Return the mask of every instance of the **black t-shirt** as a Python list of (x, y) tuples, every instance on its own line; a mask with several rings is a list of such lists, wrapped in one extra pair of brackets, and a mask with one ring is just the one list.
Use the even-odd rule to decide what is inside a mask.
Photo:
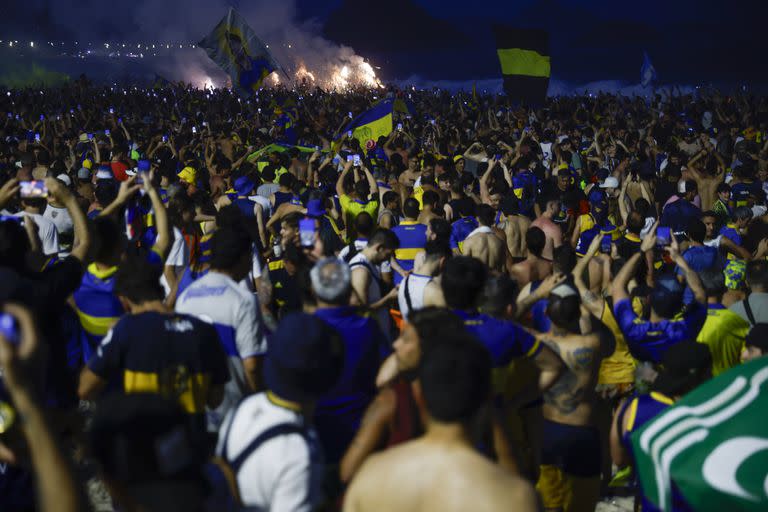
[(212, 387), (224, 385), (229, 379), (227, 359), (214, 326), (188, 315), (147, 312), (122, 317), (103, 339), (94, 356), (88, 363), (89, 368), (98, 376), (113, 383), (119, 383), (124, 393), (156, 393), (178, 401), (187, 413), (199, 415), (204, 414), (209, 391)]

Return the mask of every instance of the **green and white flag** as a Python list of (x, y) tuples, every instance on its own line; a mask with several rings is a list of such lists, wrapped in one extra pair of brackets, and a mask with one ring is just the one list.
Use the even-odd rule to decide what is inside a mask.
[(667, 511), (672, 510), (672, 482), (690, 507), (697, 512), (768, 511), (768, 356), (734, 368), (699, 387), (648, 423), (631, 437), (638, 472), (645, 497), (661, 509)]

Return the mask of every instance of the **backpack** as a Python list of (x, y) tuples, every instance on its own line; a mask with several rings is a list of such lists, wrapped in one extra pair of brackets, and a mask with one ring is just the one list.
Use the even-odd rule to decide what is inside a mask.
[(243, 449), (234, 457), (228, 457), (227, 452), (227, 445), (231, 429), (235, 421), (239, 405), (239, 403), (222, 439), (223, 455), (215, 456), (212, 461), (220, 470), (227, 483), (236, 503), (240, 507), (244, 507), (237, 482), (237, 476), (242, 466), (257, 449), (266, 442), (272, 439), (283, 435), (298, 434), (308, 443), (308, 435), (306, 429), (302, 426), (291, 423), (279, 423), (268, 428), (257, 436)]

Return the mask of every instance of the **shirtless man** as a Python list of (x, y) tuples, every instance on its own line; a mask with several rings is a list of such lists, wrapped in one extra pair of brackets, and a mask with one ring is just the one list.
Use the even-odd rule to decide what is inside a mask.
[(531, 225), (528, 229), (525, 235), (525, 244), (527, 248), (527, 255), (526, 259), (518, 263), (514, 264), (510, 270), (510, 274), (517, 282), (520, 287), (524, 287), (531, 282), (541, 280), (552, 273), (552, 264), (551, 260), (545, 260), (541, 255), (546, 243), (546, 236), (540, 228)]
[(544, 197), (539, 199), (539, 206), (542, 212), (540, 216), (531, 223), (531, 226), (540, 228), (546, 234), (546, 244), (542, 254), (543, 258), (551, 260), (554, 249), (562, 244), (563, 236), (560, 228), (552, 219), (556, 216), (559, 211), (560, 206), (559, 199), (553, 195), (549, 197)]
[(460, 335), (436, 346), (422, 356), (423, 360), (418, 370), (419, 384), (415, 390), (415, 398), (426, 420), (426, 435), (368, 458), (349, 486), (344, 505), (344, 511), (450, 512), (470, 510), (478, 512), (503, 510), (513, 504), (516, 511), (537, 511), (537, 498), (530, 484), (499, 467), (477, 452), (469, 435), (469, 425), (488, 400), (491, 383), (491, 364), (487, 351), (469, 336)]
[(428, 225), (431, 220), (436, 218), (440, 218), (442, 217), (435, 212), (439, 210), (440, 197), (437, 192), (430, 190), (425, 190), (422, 196), (422, 208), (417, 219), (419, 223)]
[(519, 262), (526, 257), (526, 243), (525, 234), (531, 224), (531, 220), (527, 217), (519, 213), (519, 204), (516, 196), (505, 197), (501, 202), (500, 207), (503, 220), (497, 226), (505, 232), (507, 247), (512, 258), (515, 263)]
[(468, 235), (463, 244), (463, 254), (477, 259), (484, 263), (491, 271), (503, 273), (506, 267), (508, 251), (505, 243), (493, 232), (494, 216), (494, 211), (492, 207), (486, 204), (482, 204), (478, 206), (476, 215), (480, 226)]
[[(549, 296), (548, 314), (552, 323), (550, 331), (539, 336), (540, 341), (548, 346), (561, 357), (565, 364), (565, 370), (552, 387), (544, 393), (544, 405), (542, 410), (544, 418), (542, 462), (537, 488), (542, 498), (545, 510), (551, 511), (574, 510), (591, 511), (595, 509), (600, 490), (601, 452), (600, 434), (594, 423), (593, 414), (596, 402), (596, 387), (601, 360), (614, 349), (596, 333), (592, 331), (589, 311), (582, 306), (579, 294), (570, 284), (563, 283), (552, 290)], [(565, 496), (572, 497), (566, 502)]]

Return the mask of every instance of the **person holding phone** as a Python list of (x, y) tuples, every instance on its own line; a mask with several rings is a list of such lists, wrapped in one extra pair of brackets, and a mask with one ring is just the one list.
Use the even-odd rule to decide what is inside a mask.
[[(379, 201), (379, 189), (376, 180), (364, 165), (352, 173), (353, 180), (347, 180), (353, 167), (353, 161), (347, 161), (343, 170), (336, 182), (336, 189), (339, 199), (345, 224), (347, 226), (346, 243), (351, 243), (356, 237), (354, 230), (354, 221), (358, 214), (364, 211), (370, 214), (373, 219), (378, 219)], [(364, 176), (360, 177), (360, 170)]]
[(58, 254), (60, 250), (58, 229), (52, 220), (44, 216), (47, 206), (48, 189), (43, 181), (31, 181), (27, 182), (20, 182), (21, 189), (20, 196), (21, 212), (15, 216), (21, 216), (32, 219), (37, 227), (38, 235), (42, 244), (42, 251), (45, 256), (53, 256)]
[(641, 252), (634, 254), (626, 263), (615, 277), (611, 290), (614, 303), (613, 310), (614, 314), (633, 356), (640, 361), (646, 361), (658, 365), (668, 348), (685, 340), (695, 339), (707, 318), (706, 293), (699, 277), (682, 256), (675, 236), (671, 234), (671, 244), (665, 248), (671, 259), (681, 269), (685, 283), (691, 288), (694, 298), (680, 319), (676, 318), (683, 308), (684, 287), (673, 275), (667, 275), (657, 278), (650, 295), (650, 315), (648, 319), (641, 318), (633, 310), (627, 284), (634, 276), (639, 262), (644, 253), (653, 250), (657, 244), (656, 225), (641, 243)]

